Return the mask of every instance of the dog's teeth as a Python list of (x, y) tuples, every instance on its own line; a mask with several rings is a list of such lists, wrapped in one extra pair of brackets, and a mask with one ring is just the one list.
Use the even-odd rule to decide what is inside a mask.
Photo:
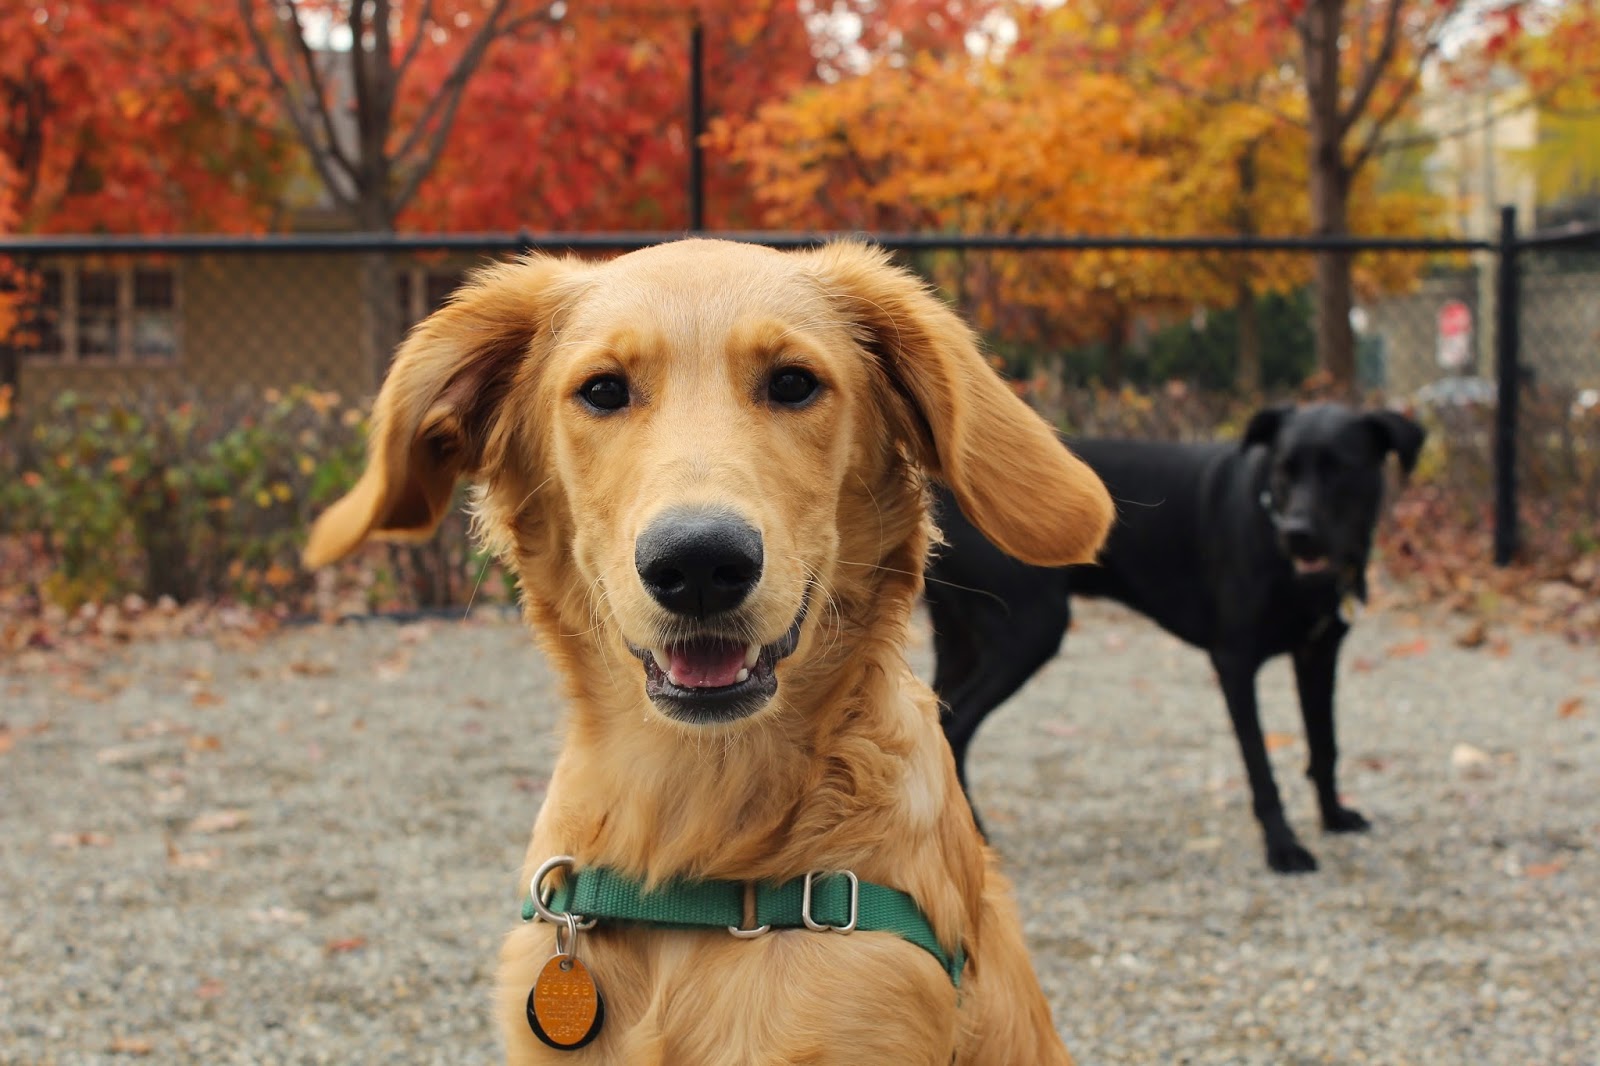
[(658, 667), (664, 672), (668, 670), (671, 660), (665, 648), (650, 648), (650, 653)]
[(757, 661), (761, 650), (759, 645), (752, 644), (745, 650), (744, 665), (746, 669), (753, 668)]
[(682, 687), (682, 686), (673, 672), (669, 668), (665, 672), (668, 681), (675, 686)]
[(736, 675), (736, 683), (741, 683), (747, 680), (751, 674), (748, 668), (741, 668)]

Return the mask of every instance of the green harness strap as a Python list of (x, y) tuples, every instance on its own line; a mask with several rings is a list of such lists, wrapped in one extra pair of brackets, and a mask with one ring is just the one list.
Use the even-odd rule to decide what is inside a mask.
[[(582, 917), (672, 926), (737, 929), (743, 925), (745, 883), (736, 881), (671, 881), (647, 893), (640, 882), (605, 868), (588, 868), (567, 875), (548, 903), (550, 910)], [(860, 880), (855, 917), (857, 930), (891, 932), (933, 954), (958, 989), (966, 955), (959, 948), (953, 956), (944, 951), (925, 916), (910, 895), (895, 889)], [(804, 929), (804, 877), (776, 885), (758, 883), (755, 890), (756, 924), (776, 929)], [(848, 926), (851, 918), (851, 879), (843, 874), (813, 875), (810, 917), (817, 925), (840, 928)], [(530, 895), (523, 903), (522, 920), (531, 921), (537, 913)]]

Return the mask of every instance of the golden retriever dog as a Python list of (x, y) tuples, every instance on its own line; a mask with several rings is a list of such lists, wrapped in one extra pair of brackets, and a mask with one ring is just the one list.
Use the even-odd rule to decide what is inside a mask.
[(522, 885), (552, 856), (572, 856), (569, 872), (603, 867), (650, 890), (684, 881), (772, 885), (839, 870), (908, 895), (956, 969), (896, 932), (799, 927), (739, 938), (726, 929), (611, 921), (560, 938), (590, 972), (604, 1002), (604, 1025), (581, 1051), (549, 1048), (530, 1029), (530, 991), (557, 954), (559, 924), (528, 922), (510, 932), (500, 958), (498, 1012), (510, 1064), (1070, 1063), (1030, 963), (1009, 885), (977, 832), (940, 727), (936, 697), (910, 670), (903, 649), (931, 540), (927, 479), (946, 483), (988, 538), (1027, 563), (1055, 566), (1092, 560), (1113, 514), (1105, 488), (985, 362), (959, 317), (879, 251), (847, 242), (795, 253), (718, 240), (683, 240), (596, 262), (535, 256), (481, 270), (403, 342), (374, 406), (367, 467), (357, 485), (316, 522), (304, 555), (313, 567), (341, 558), (370, 536), (423, 537), (442, 519), (459, 478), (473, 481), (479, 535), (518, 576), (526, 618), (562, 678), (570, 711), (563, 744), (527, 853)]

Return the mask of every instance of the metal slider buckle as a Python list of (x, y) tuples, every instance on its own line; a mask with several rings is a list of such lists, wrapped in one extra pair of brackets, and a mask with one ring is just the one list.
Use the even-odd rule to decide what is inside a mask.
[[(771, 928), (770, 924), (766, 924), (749, 929), (736, 926), (727, 926), (728, 932), (734, 937), (744, 939), (752, 939), (767, 933)], [(754, 912), (755, 886), (753, 882), (745, 882), (745, 889), (746, 902)]]
[(859, 879), (852, 871), (839, 871), (831, 875), (824, 873), (820, 876), (843, 876), (848, 878), (850, 883), (850, 906), (848, 923), (841, 925), (833, 925), (816, 922), (812, 917), (811, 910), (814, 877), (820, 875), (813, 873), (807, 873), (804, 878), (801, 914), (803, 922), (808, 929), (819, 932), (828, 931), (844, 934), (848, 934), (856, 928), (859, 911)]

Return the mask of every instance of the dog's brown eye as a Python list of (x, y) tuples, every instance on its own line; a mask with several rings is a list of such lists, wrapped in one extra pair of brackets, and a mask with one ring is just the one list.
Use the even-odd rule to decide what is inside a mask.
[(789, 406), (800, 406), (810, 400), (817, 392), (819, 384), (815, 376), (808, 371), (797, 368), (782, 368), (773, 373), (768, 384), (768, 395), (772, 402)]
[(588, 380), (579, 388), (578, 396), (589, 406), (600, 411), (614, 411), (627, 405), (629, 401), (629, 393), (626, 381), (621, 377), (614, 375), (601, 375)]

